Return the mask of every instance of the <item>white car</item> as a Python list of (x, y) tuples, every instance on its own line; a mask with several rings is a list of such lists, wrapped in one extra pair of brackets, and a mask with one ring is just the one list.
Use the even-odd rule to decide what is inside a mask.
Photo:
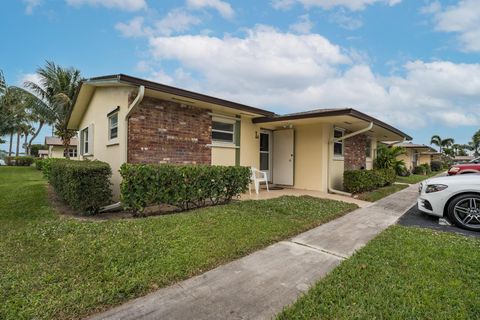
[(428, 214), (440, 217), (446, 216), (459, 227), (470, 230), (480, 231), (480, 174), (465, 174), (462, 175), (439, 177), (426, 180), (420, 184), (420, 195), (418, 199), (418, 209)]

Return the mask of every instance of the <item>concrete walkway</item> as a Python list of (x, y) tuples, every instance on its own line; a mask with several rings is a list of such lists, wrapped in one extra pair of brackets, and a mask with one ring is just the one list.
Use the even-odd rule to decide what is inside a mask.
[(161, 289), (144, 297), (133, 300), (104, 313), (95, 315), (91, 319), (264, 319), (270, 319), (282, 310), (284, 306), (291, 304), (312, 285), (382, 231), (397, 221), (400, 216), (414, 205), (418, 193), (417, 186), (413, 185), (401, 191), (383, 199), (368, 207), (358, 209), (340, 218), (299, 235), (289, 240), (279, 242), (264, 249), (195, 277), (186, 280), (172, 286)]

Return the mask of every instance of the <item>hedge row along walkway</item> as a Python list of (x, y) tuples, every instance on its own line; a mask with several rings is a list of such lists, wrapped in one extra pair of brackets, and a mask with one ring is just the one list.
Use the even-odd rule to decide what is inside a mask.
[(282, 241), (250, 255), (195, 277), (169, 287), (164, 288), (144, 297), (134, 300), (104, 313), (96, 315), (90, 319), (268, 319), (281, 311), (283, 307), (293, 302), (314, 283), (325, 275), (382, 231), (397, 221), (415, 202), (417, 195), (417, 186), (410, 187), (383, 199), (368, 207), (356, 210), (342, 217), (286, 241)]

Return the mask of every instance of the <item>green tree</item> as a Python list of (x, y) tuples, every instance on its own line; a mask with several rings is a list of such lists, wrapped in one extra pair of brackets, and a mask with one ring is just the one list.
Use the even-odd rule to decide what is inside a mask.
[(435, 145), (439, 147), (439, 152), (441, 153), (445, 153), (444, 150), (447, 149), (452, 146), (455, 142), (453, 138), (448, 138), (442, 139), (439, 135), (435, 135), (431, 137), (431, 139), (430, 144)]
[(477, 131), (476, 131), (472, 137), (472, 141), (469, 144), (471, 148), (472, 151), (474, 151), (474, 155), (478, 157), (479, 155), (480, 157), (480, 129)]
[(68, 122), (70, 114), (73, 108), (73, 103), (76, 92), (82, 80), (80, 71), (74, 68), (65, 68), (55, 64), (55, 62), (47, 61), (45, 66), (37, 69), (37, 74), (40, 80), (39, 84), (28, 81), (24, 85), (37, 94), (42, 100), (47, 102), (50, 109), (53, 113), (55, 134), (63, 140), (64, 149), (68, 158), (68, 148), (71, 140), (76, 134), (75, 130), (68, 129)]
[(375, 168), (380, 169), (395, 169), (396, 173), (400, 174), (406, 170), (405, 164), (403, 160), (398, 160), (397, 157), (405, 153), (405, 149), (401, 147), (397, 146), (388, 147), (382, 144), (379, 144), (377, 150), (377, 156), (374, 161)]

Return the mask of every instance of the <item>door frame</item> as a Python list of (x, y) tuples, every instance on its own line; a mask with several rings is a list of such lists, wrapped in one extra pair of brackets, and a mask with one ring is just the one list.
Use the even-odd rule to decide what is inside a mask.
[[(273, 131), (271, 130), (265, 129), (261, 129), (260, 131), (260, 135), (263, 134), (267, 134), (269, 138), (268, 140), (269, 148), (268, 152), (262, 151), (260, 149), (260, 145), (261, 141), (259, 144), (259, 160), (260, 158), (261, 153), (267, 153), (268, 155), (268, 164), (269, 170), (260, 170), (260, 161), (259, 164), (259, 170), (267, 173), (268, 181), (271, 183), (273, 180)], [(258, 138), (261, 139), (261, 136)]]

